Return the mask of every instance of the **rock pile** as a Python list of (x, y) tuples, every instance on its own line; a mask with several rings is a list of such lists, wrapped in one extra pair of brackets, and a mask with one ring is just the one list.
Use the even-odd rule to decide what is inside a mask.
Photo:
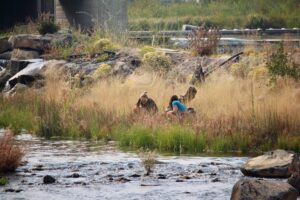
[[(260, 178), (246, 178), (242, 179), (235, 184), (232, 191), (231, 200), (269, 200), (273, 199), (284, 200), (296, 200), (299, 193), (300, 186), (299, 163), (299, 159), (297, 153), (280, 150), (276, 150), (268, 152), (263, 155), (249, 159), (241, 168), (242, 173), (246, 176), (257, 177)], [(289, 178), (287, 182), (280, 180), (265, 180), (261, 178)]]

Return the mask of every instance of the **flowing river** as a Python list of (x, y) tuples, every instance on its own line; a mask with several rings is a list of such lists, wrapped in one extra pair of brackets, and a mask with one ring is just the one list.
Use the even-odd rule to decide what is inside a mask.
[[(68, 141), (62, 140), (56, 141), (37, 138), (26, 134), (17, 136), (18, 142), (22, 143), (26, 152), (25, 161), (24, 165), (18, 168), (16, 173), (9, 175), (9, 184), (4, 187), (0, 187), (0, 200), (7, 200), (13, 199), (20, 200), (36, 200), (45, 199), (50, 200), (101, 199), (120, 199), (124, 200), (153, 199), (169, 199), (176, 200), (189, 199), (222, 200), (230, 198), (232, 188), (236, 181), (243, 176), (238, 168), (246, 161), (247, 157), (217, 157), (195, 156), (158, 156), (158, 162), (153, 169), (153, 173), (149, 176), (144, 176), (145, 172), (141, 161), (136, 153), (127, 152), (123, 152), (118, 149), (114, 143), (104, 144), (100, 142), (80, 141)], [(44, 175), (51, 175), (56, 179), (56, 183), (47, 185), (42, 183)]]

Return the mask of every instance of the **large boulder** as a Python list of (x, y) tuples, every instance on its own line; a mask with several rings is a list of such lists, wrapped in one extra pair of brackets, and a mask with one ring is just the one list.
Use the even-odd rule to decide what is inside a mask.
[(140, 67), (141, 63), (141, 61), (138, 57), (129, 55), (130, 56), (126, 56), (118, 60), (115, 64), (113, 68), (113, 75), (122, 76), (120, 77), (125, 77), (133, 73), (136, 69)]
[(51, 38), (46, 36), (36, 35), (25, 34), (21, 34), (21, 35), (12, 36), (9, 38), (9, 42), (11, 43), (13, 48), (16, 49), (20, 48), (21, 49), (32, 49), (40, 51), (44, 51), (44, 50), (48, 49), (51, 41)]
[(278, 181), (271, 181), (252, 179), (244, 179), (239, 181), (234, 185), (231, 196), (231, 200), (296, 200), (298, 195), (298, 191), (293, 187), (289, 184), (284, 182)]
[(52, 60), (48, 61), (38, 60), (33, 60), (33, 62), (31, 63), (26, 67), (22, 70), (17, 73), (6, 82), (7, 89), (13, 88), (17, 83), (21, 83), (26, 85), (30, 84), (39, 79), (50, 74), (52, 75), (50, 76), (60, 77), (60, 79), (63, 71), (61, 70), (64, 66), (65, 62), (63, 61)]
[(14, 49), (11, 55), (11, 59), (14, 60), (23, 60), (32, 59), (36, 59), (40, 57), (40, 55), (39, 51), (33, 50), (18, 49)]
[(0, 37), (0, 53), (2, 53), (8, 51), (12, 49), (12, 47), (10, 43), (8, 41), (9, 38), (7, 37)]
[(249, 159), (241, 168), (242, 173), (247, 176), (259, 177), (274, 178), (287, 178), (291, 176), (294, 167), (298, 161), (298, 158), (295, 153), (282, 150), (274, 150), (276, 151), (271, 151), (266, 153), (263, 155)]

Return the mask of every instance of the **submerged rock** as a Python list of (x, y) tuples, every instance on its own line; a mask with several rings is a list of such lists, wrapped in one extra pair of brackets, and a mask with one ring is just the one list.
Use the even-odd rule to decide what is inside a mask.
[(43, 183), (46, 184), (52, 184), (56, 182), (56, 179), (53, 177), (49, 175), (46, 175), (43, 179)]
[(266, 153), (263, 155), (253, 158), (249, 159), (241, 168), (241, 171), (244, 175), (249, 176), (257, 177), (276, 178), (286, 178), (290, 177), (292, 173), (292, 169), (294, 165), (298, 160), (297, 156), (293, 152), (289, 152), (282, 150), (274, 150), (276, 151), (271, 151)]
[(293, 187), (287, 183), (278, 181), (270, 181), (254, 179), (246, 179), (238, 181), (235, 185), (234, 185), (231, 196), (231, 200), (296, 200), (298, 195), (298, 191)]

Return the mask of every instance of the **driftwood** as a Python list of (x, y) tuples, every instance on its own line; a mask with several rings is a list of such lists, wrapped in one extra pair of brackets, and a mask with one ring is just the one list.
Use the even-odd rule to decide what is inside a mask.
[(211, 68), (210, 67), (206, 67), (207, 70), (205, 71), (204, 72), (203, 67), (200, 63), (199, 65), (195, 71), (194, 73), (191, 81), (190, 84), (195, 85), (197, 83), (201, 83), (205, 81), (205, 78), (213, 72), (220, 68), (229, 62), (234, 61), (238, 61), (240, 56), (241, 55), (245, 53), (243, 51), (232, 56), (220, 64)]
[(185, 104), (189, 103), (190, 101), (194, 99), (197, 93), (197, 89), (195, 87), (191, 86), (190, 86), (186, 92), (185, 95), (181, 96), (180, 97), (180, 101)]

